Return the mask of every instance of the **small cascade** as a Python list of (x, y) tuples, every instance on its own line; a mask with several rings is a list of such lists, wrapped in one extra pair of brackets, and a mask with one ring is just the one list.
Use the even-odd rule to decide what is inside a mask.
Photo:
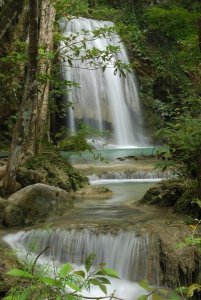
[(144, 171), (142, 170), (138, 171), (126, 170), (128, 171), (119, 172), (111, 171), (105, 172), (101, 174), (97, 175), (97, 174), (88, 175), (89, 181), (108, 180), (121, 180), (148, 179), (169, 179), (173, 177), (173, 176), (172, 172), (168, 171), (167, 172), (155, 171)]
[(122, 279), (137, 281), (147, 278), (147, 262), (148, 240), (148, 236), (139, 236), (130, 232), (124, 232), (122, 231), (114, 235), (111, 233), (100, 233), (87, 229), (79, 230), (73, 229), (68, 231), (59, 229), (51, 229), (49, 230), (33, 230), (26, 232), (20, 232), (16, 234), (10, 234), (4, 237), (4, 240), (13, 248), (25, 253), (33, 251), (37, 254), (44, 250), (47, 246), (51, 246), (45, 251), (44, 256), (49, 257), (50, 261), (54, 255), (54, 258), (57, 262), (62, 263), (69, 262), (78, 265), (84, 264), (88, 255), (92, 253), (96, 254), (95, 264), (103, 262), (109, 267), (115, 269), (119, 274)]
[[(143, 124), (140, 105), (135, 77), (133, 73), (126, 72), (126, 77), (117, 75), (114, 75), (114, 62), (120, 60), (125, 63), (129, 63), (128, 57), (124, 46), (119, 37), (115, 33), (113, 37), (107, 38), (92, 38), (90, 42), (87, 42), (86, 47), (88, 49), (96, 48), (104, 51), (110, 45), (120, 47), (119, 53), (111, 57), (109, 66), (103, 71), (99, 69), (90, 68), (90, 60), (81, 61), (78, 55), (72, 63), (73, 66), (69, 66), (68, 60), (62, 63), (62, 75), (65, 80), (75, 82), (79, 84), (80, 88), (76, 87), (72, 87), (68, 94), (66, 101), (73, 103), (73, 108), (69, 108), (67, 120), (67, 125), (70, 129), (72, 133), (76, 132), (78, 125), (80, 121), (93, 127), (100, 131), (107, 130), (111, 131), (112, 135), (110, 139), (102, 143), (109, 143), (119, 147), (134, 146), (147, 146), (147, 139), (143, 132)], [(74, 43), (77, 43), (78, 47), (83, 46), (83, 34), (87, 32), (87, 38), (90, 38), (90, 33), (102, 27), (110, 27), (114, 25), (112, 22), (100, 21), (82, 18), (75, 19), (67, 22), (62, 21), (61, 26), (66, 37), (74, 33), (82, 33), (82, 37), (75, 38)], [(61, 50), (63, 55), (65, 52), (64, 45), (60, 45), (63, 50)]]

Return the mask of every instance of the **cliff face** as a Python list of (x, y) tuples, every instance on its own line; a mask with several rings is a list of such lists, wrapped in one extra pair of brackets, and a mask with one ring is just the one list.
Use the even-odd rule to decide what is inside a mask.
[(199, 249), (193, 246), (186, 246), (184, 245), (180, 247), (181, 243), (183, 244), (186, 237), (192, 236), (192, 231), (189, 226), (177, 223), (179, 224), (159, 225), (151, 225), (148, 230), (151, 234), (150, 242), (149, 255), (148, 259), (149, 265), (148, 267), (149, 271), (148, 277), (151, 282), (157, 282), (159, 286), (164, 286), (172, 288), (180, 287), (184, 286), (188, 286), (194, 283), (200, 282), (201, 271), (200, 266), (201, 253), (200, 253)]

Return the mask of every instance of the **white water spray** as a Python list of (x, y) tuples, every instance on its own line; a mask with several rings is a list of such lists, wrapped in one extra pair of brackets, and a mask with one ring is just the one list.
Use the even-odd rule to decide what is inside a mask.
[[(78, 56), (73, 63), (73, 68), (69, 68), (68, 62), (62, 63), (62, 73), (65, 80), (76, 82), (80, 84), (80, 88), (73, 87), (68, 94), (68, 100), (72, 102), (74, 109), (70, 108), (68, 115), (68, 125), (74, 134), (77, 128), (77, 123), (81, 121), (96, 128), (101, 131), (109, 128), (112, 132), (112, 137), (109, 142), (119, 147), (136, 146), (147, 146), (147, 140), (143, 132), (142, 118), (140, 104), (134, 74), (127, 72), (126, 77), (114, 75), (114, 64), (106, 68), (104, 73), (102, 70), (88, 70), (89, 61), (82, 62)], [(74, 19), (66, 23), (63, 21), (62, 26), (66, 36), (72, 33), (79, 33), (83, 30), (88, 31), (92, 31), (98, 28), (109, 26), (113, 26), (113, 23), (82, 18)], [(129, 62), (125, 47), (116, 34), (109, 39), (105, 38), (99, 38), (87, 43), (87, 49), (97, 48), (104, 51), (108, 45), (119, 46), (121, 51), (112, 57), (112, 61), (120, 60), (125, 63)]]

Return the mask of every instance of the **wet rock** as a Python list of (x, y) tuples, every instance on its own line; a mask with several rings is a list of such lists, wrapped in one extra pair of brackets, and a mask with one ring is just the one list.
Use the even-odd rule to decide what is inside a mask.
[(0, 166), (0, 181), (4, 176), (6, 168), (6, 165), (2, 165), (4, 166)]
[(166, 180), (168, 181), (163, 181), (157, 184), (156, 186), (149, 189), (144, 196), (141, 201), (142, 203), (155, 204), (164, 207), (174, 206), (180, 197), (181, 197), (185, 190), (185, 188), (183, 184), (174, 180)]
[(86, 185), (88, 181), (87, 177), (81, 175), (68, 163), (66, 159), (62, 158), (59, 154), (49, 153), (48, 154), (40, 155), (34, 157), (27, 161), (23, 166), (18, 169), (17, 177), (17, 181), (24, 187), (37, 183), (42, 183), (58, 187), (67, 191), (75, 191), (80, 188)]
[(6, 202), (7, 204), (4, 210), (3, 215), (3, 224), (7, 226), (19, 226), (29, 224), (37, 224), (43, 221), (52, 216), (58, 216), (63, 214), (73, 207), (73, 199), (71, 195), (65, 191), (59, 188), (42, 184), (34, 184), (23, 189), (13, 194), (8, 198)]
[(0, 197), (0, 224), (2, 224), (3, 216), (3, 212), (6, 204), (6, 200)]
[(154, 224), (156, 225), (150, 225), (149, 232), (152, 231), (150, 235), (151, 236), (149, 245), (148, 258), (148, 275), (150, 282), (158, 283), (158, 285), (165, 286), (172, 288), (180, 286), (187, 286), (191, 284), (196, 282), (200, 282), (200, 278), (201, 274), (199, 264), (201, 257), (201, 253), (198, 248), (192, 246), (184, 245), (184, 241), (186, 237), (192, 236), (192, 232), (188, 225), (182, 224), (167, 226)]
[(18, 226), (23, 226), (25, 222), (24, 216), (22, 208), (14, 204), (8, 204), (5, 208), (2, 214), (2, 224), (6, 226), (9, 226), (13, 227)]
[(89, 185), (77, 191), (74, 195), (76, 198), (95, 199), (106, 199), (111, 198), (112, 194), (112, 191), (106, 187), (102, 186), (91, 186)]

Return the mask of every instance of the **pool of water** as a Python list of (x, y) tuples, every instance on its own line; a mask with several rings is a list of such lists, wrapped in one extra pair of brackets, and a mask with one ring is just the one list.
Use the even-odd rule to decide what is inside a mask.
[(96, 163), (101, 163), (100, 157), (101, 157), (106, 161), (115, 161), (122, 158), (136, 156), (145, 156), (147, 157), (155, 155), (157, 153), (158, 147), (145, 147), (143, 148), (126, 148), (106, 149), (98, 149), (100, 150), (95, 149), (94, 148), (93, 153), (91, 153), (87, 151), (82, 152), (79, 154), (72, 153), (63, 151), (61, 156), (68, 158), (71, 163), (80, 163), (93, 162), (94, 164), (94, 158), (96, 161)]

